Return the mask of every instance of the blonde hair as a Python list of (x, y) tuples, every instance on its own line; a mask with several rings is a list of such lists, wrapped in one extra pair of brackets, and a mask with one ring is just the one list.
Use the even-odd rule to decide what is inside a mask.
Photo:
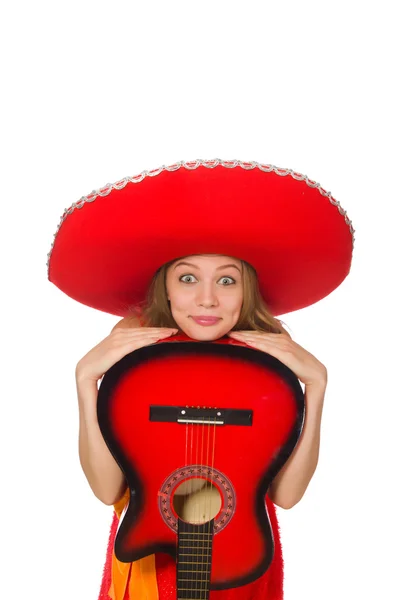
[[(275, 318), (270, 312), (260, 292), (258, 282), (256, 270), (246, 261), (241, 260), (242, 267), (243, 301), (239, 318), (232, 330), (253, 330), (261, 332), (284, 333), (289, 337), (291, 337), (283, 326), (281, 321)], [(168, 268), (176, 261), (187, 257), (181, 257), (166, 263), (159, 268), (153, 277), (144, 301), (130, 309), (130, 319), (140, 318), (147, 327), (162, 327), (179, 328), (172, 315), (166, 289), (166, 276)]]

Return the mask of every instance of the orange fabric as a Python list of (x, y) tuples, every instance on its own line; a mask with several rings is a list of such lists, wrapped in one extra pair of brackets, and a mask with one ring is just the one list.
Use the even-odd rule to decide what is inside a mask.
[[(112, 558), (111, 577), (111, 584), (108, 593), (109, 597), (113, 600), (124, 600), (128, 582), (128, 594), (131, 599), (136, 598), (140, 600), (159, 600), (155, 560), (155, 555), (153, 554), (131, 563), (123, 563), (118, 560), (113, 550)], [(126, 491), (121, 499), (113, 506), (119, 520), (129, 501), (130, 497), (129, 487)]]

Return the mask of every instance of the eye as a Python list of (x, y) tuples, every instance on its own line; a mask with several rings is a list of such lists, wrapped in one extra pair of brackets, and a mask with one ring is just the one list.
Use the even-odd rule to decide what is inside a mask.
[[(183, 278), (188, 277), (192, 277), (196, 278), (191, 274), (187, 274), (182, 276), (179, 278), (179, 281), (181, 281), (184, 283), (190, 283), (186, 281), (183, 281)], [(232, 277), (225, 277), (227, 276), (223, 277), (222, 276), (221, 280), (223, 279), (227, 279), (231, 281), (232, 283), (227, 285), (231, 285), (236, 282), (235, 281)], [(224, 286), (222, 287), (226, 287), (228, 286)]]
[(232, 283), (230, 284), (227, 285), (231, 285), (236, 282), (235, 281), (233, 278), (229, 277), (225, 277), (227, 276), (220, 278), (222, 279), (227, 279), (232, 281)]
[[(182, 282), (183, 278), (188, 277), (195, 277), (191, 275), (183, 275), (185, 276), (181, 276), (179, 279), (180, 282), (181, 280)], [(184, 283), (188, 283), (189, 282), (183, 281)]]

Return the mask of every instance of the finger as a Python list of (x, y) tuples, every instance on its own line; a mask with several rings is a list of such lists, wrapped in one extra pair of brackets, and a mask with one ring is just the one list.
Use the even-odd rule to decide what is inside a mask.
[(130, 336), (126, 338), (119, 339), (117, 345), (114, 347), (121, 348), (127, 347), (128, 349), (131, 345), (135, 345), (143, 346), (148, 344), (153, 343), (171, 336), (171, 334), (167, 333), (159, 333), (155, 334), (151, 333), (150, 334), (142, 335)]
[(154, 344), (159, 341), (170, 336), (158, 335), (156, 336), (147, 336), (144, 338), (138, 338), (131, 339), (121, 347), (128, 349), (132, 347), (134, 349), (143, 347)]
[(272, 342), (276, 341), (278, 339), (275, 337), (269, 337), (264, 335), (246, 334), (240, 335), (238, 334), (234, 335), (230, 334), (230, 337), (234, 337), (237, 339), (246, 340), (250, 339), (251, 340), (265, 341)]
[(135, 338), (141, 339), (155, 338), (171, 336), (172, 334), (172, 332), (164, 332), (159, 331), (161, 332), (151, 332), (144, 334), (135, 336)]
[(240, 335), (245, 336), (249, 335), (258, 337), (262, 337), (267, 338), (267, 337), (272, 338), (279, 338), (281, 334), (277, 333), (264, 332), (252, 331), (248, 330), (250, 331), (235, 331), (229, 332), (229, 335)]
[(166, 334), (171, 335), (172, 333), (176, 333), (176, 331), (171, 329), (157, 328), (149, 328), (145, 330), (142, 328), (131, 329), (119, 329), (119, 331), (125, 332), (121, 335), (136, 336), (145, 336), (145, 337), (153, 335), (161, 335)]
[(120, 331), (128, 333), (136, 332), (145, 333), (154, 333), (168, 331), (177, 331), (177, 329), (175, 328), (160, 328), (162, 327), (154, 328), (145, 328), (141, 327), (143, 328), (120, 328), (115, 331)]
[(179, 330), (175, 327), (145, 327), (147, 328), (141, 327), (143, 328), (139, 328), (140, 330), (155, 331), (176, 331)]

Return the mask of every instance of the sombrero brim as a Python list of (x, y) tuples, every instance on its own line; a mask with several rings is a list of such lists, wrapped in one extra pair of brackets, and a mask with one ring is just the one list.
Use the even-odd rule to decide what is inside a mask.
[(74, 204), (62, 215), (48, 259), (48, 279), (67, 295), (83, 304), (114, 315), (127, 316), (133, 306), (143, 301), (152, 277), (161, 265), (182, 256), (197, 254), (222, 254), (245, 260), (256, 269), (261, 292), (270, 310), (275, 316), (288, 313), (313, 304), (328, 295), (342, 283), (350, 271), (354, 240), (354, 228), (338, 202), (315, 182), (300, 174), (273, 166), (215, 159), (211, 161), (182, 162), (105, 186)]

